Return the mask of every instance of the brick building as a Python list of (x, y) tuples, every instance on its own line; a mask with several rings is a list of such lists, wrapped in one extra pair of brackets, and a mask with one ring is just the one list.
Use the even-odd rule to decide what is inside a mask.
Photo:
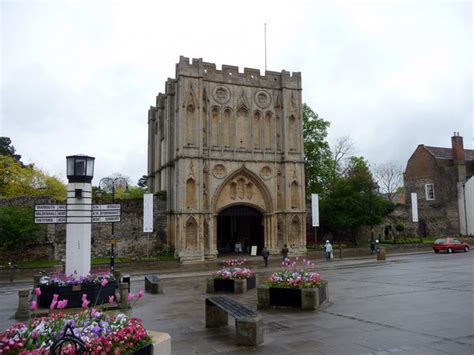
[(474, 198), (472, 190), (474, 170), (474, 150), (464, 149), (462, 137), (456, 131), (451, 139), (452, 147), (448, 148), (419, 145), (408, 161), (404, 175), (404, 182), (407, 198), (413, 192), (417, 193), (420, 233), (425, 233), (429, 235), (466, 234), (474, 234), (469, 228), (474, 222)]

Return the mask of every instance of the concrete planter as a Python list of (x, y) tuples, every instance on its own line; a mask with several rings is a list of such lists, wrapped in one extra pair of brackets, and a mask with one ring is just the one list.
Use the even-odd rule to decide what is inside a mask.
[(225, 292), (230, 293), (243, 293), (247, 291), (256, 287), (257, 281), (257, 275), (254, 276), (247, 279), (217, 279), (211, 278), (207, 279), (207, 285), (206, 289), (207, 293)]
[(148, 331), (148, 334), (152, 337), (153, 341), (152, 350), (151, 354), (158, 355), (170, 355), (171, 353), (171, 338), (169, 334), (167, 333), (151, 331)]
[(274, 288), (267, 286), (260, 286), (258, 289), (258, 300), (257, 309), (269, 309), (273, 307), (293, 307), (304, 310), (315, 310), (325, 303), (329, 301), (328, 286), (328, 282), (323, 282), (319, 288), (305, 288), (301, 289), (287, 288)]
[(88, 299), (92, 305), (97, 304), (97, 305), (110, 302), (108, 301), (109, 296), (115, 296), (115, 292), (117, 288), (117, 281), (111, 281), (105, 286), (101, 286), (101, 284), (76, 285), (68, 286), (58, 286), (40, 285), (41, 294), (38, 298), (38, 303), (39, 307), (49, 308), (50, 305), (53, 299), (54, 294), (58, 294), (58, 300), (62, 300), (67, 299), (68, 301), (67, 308), (77, 308), (82, 306), (82, 295), (86, 294)]

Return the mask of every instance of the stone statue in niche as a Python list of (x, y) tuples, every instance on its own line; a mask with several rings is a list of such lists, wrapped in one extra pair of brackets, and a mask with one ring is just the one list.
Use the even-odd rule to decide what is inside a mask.
[(234, 200), (236, 199), (237, 191), (236, 193), (237, 189), (237, 185), (235, 181), (231, 182), (229, 186), (230, 190), (230, 197), (233, 201)]
[(253, 191), (253, 184), (250, 182), (249, 181), (246, 185), (246, 197), (249, 201), (250, 200), (252, 199)]

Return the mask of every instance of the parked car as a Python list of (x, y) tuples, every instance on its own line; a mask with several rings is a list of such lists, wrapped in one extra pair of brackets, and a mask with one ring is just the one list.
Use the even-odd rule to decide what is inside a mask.
[(450, 237), (445, 238), (437, 239), (433, 244), (433, 249), (435, 253), (439, 253), (440, 250), (445, 251), (448, 253), (452, 253), (456, 251), (461, 251), (468, 252), (470, 248), (469, 244), (465, 242), (460, 241), (457, 239)]

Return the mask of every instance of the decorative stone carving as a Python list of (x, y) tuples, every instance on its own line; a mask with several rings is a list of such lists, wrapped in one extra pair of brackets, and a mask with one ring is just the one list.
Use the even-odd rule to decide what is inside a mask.
[(230, 98), (231, 95), (229, 90), (227, 87), (223, 86), (217, 86), (214, 90), (213, 92), (213, 96), (216, 101), (221, 104), (224, 104), (228, 102)]
[(214, 177), (221, 179), (225, 177), (227, 174), (227, 172), (225, 166), (221, 164), (216, 164), (218, 165), (214, 166), (212, 173)]
[(269, 166), (265, 166), (261, 169), (260, 174), (260, 175), (264, 180), (268, 180), (272, 175), (272, 170)]
[(268, 107), (269, 106), (271, 102), (271, 98), (269, 94), (265, 91), (261, 90), (263, 91), (258, 91), (255, 95), (255, 101), (257, 105), (258, 106), (263, 109)]

